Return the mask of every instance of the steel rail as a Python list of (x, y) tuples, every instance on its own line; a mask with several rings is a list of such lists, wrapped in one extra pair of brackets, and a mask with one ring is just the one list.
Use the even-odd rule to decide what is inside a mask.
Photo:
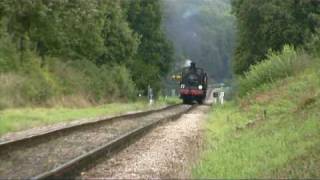
[(21, 143), (27, 143), (31, 141), (35, 140), (39, 138), (43, 138), (57, 134), (66, 133), (64, 132), (70, 131), (74, 131), (78, 129), (86, 126), (90, 126), (109, 121), (121, 119), (125, 119), (141, 117), (150, 114), (167, 110), (175, 107), (180, 105), (182, 104), (175, 104), (177, 105), (173, 105), (158, 109), (157, 109), (146, 111), (136, 113), (132, 113), (121, 115), (116, 116), (108, 118), (105, 118), (99, 119), (95, 121), (87, 122), (80, 124), (73, 125), (52, 130), (51, 130), (33, 135), (27, 136), (17, 139), (0, 142), (0, 149), (4, 148), (7, 146), (17, 145)]
[[(88, 152), (77, 157), (51, 170), (42, 173), (31, 178), (32, 179), (59, 179), (63, 178), (67, 174), (75, 174), (82, 170), (83, 168), (88, 166), (88, 164), (92, 164), (93, 159), (98, 159), (103, 154), (112, 153), (124, 144), (130, 140), (138, 136), (151, 129), (160, 123), (170, 119), (178, 119), (181, 115), (187, 113), (193, 109), (198, 105), (193, 105), (185, 111), (166, 117), (160, 119), (154, 122), (150, 122), (147, 124), (130, 131), (109, 142), (108, 143)], [(165, 110), (171, 108), (168, 107), (163, 109)]]

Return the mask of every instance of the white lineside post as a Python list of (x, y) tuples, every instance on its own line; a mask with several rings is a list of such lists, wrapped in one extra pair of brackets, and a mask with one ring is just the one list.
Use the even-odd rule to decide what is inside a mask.
[(224, 102), (224, 91), (221, 91), (219, 94), (220, 105), (221, 103), (223, 106)]
[(148, 93), (149, 105), (152, 105), (153, 103), (153, 91), (151, 87), (150, 86), (149, 84), (148, 87)]

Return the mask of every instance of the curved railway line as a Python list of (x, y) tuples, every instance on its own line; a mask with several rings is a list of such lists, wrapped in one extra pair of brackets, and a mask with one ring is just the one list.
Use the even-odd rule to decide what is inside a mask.
[(132, 138), (142, 134), (159, 123), (171, 119), (175, 119), (187, 112), (193, 109), (196, 105), (186, 105), (178, 104), (161, 109), (119, 116), (115, 117), (73, 126), (23, 138), (13, 141), (0, 142), (0, 179), (19, 179), (24, 178), (39, 179), (64, 177), (85, 168), (103, 153), (111, 153), (128, 142)]

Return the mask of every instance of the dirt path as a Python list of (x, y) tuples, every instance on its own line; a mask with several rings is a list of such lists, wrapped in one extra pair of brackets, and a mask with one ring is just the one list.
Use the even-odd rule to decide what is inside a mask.
[(103, 161), (88, 171), (82, 172), (81, 177), (86, 179), (89, 178), (110, 178), (115, 179), (150, 178), (191, 178), (191, 164), (197, 159), (197, 155), (201, 146), (202, 133), (203, 129), (202, 124), (210, 107), (208, 106), (199, 106), (198, 108), (184, 115), (179, 119), (175, 121), (169, 122), (159, 126), (130, 146), (114, 156), (110, 159)]

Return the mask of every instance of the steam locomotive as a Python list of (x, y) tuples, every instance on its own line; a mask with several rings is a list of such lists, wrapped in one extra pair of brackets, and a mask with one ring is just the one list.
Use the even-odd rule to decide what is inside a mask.
[(190, 66), (182, 69), (182, 73), (180, 83), (180, 97), (183, 101), (184, 104), (189, 104), (193, 102), (193, 101), (197, 101), (201, 105), (206, 97), (207, 89), (207, 81), (208, 83), (207, 75), (202, 68), (197, 68), (195, 63), (191, 62)]

